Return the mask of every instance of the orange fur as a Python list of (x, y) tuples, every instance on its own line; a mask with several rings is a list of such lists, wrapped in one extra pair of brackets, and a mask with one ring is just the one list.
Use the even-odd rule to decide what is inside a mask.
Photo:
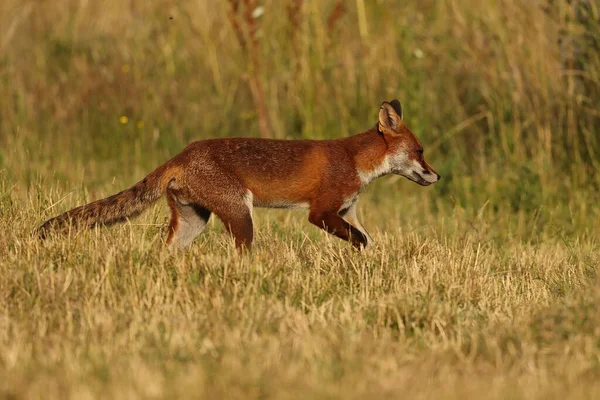
[(113, 196), (78, 207), (44, 223), (39, 230), (42, 238), (52, 229), (61, 229), (71, 223), (88, 228), (98, 224), (111, 224), (136, 215), (166, 193), (172, 216), (167, 243), (180, 246), (187, 245), (201, 232), (212, 212), (222, 220), (240, 248), (251, 246), (253, 238), (252, 207), (309, 208), (309, 222), (359, 247), (367, 246), (369, 237), (356, 218), (356, 203), (359, 193), (376, 177), (390, 173), (400, 174), (422, 185), (428, 185), (437, 181), (440, 177), (422, 157), (422, 144), (403, 123), (400, 102), (382, 103), (377, 127), (347, 138), (334, 140), (282, 140), (239, 138), (210, 139), (194, 142), (173, 158), (132, 187)]

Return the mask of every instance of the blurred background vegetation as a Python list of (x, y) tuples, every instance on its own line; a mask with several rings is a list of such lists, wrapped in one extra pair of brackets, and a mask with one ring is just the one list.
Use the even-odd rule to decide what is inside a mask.
[(476, 228), (502, 226), (502, 232), (530, 238), (546, 235), (592, 234), (600, 218), (599, 202), (600, 174), (600, 4), (595, 0), (426, 0), (412, 1), (370, 0), (276, 0), (182, 1), (102, 0), (25, 1), (5, 0), (0, 3), (0, 176), (5, 191), (12, 187), (25, 197), (33, 185), (47, 189), (41, 210), (64, 196), (64, 190), (97, 190), (103, 195), (126, 187), (175, 154), (192, 140), (223, 136), (267, 136), (277, 138), (339, 138), (363, 131), (374, 125), (380, 102), (394, 98), (402, 100), (407, 124), (423, 142), (428, 160), (444, 178), (432, 188), (424, 189), (398, 178), (379, 180), (366, 201), (390, 211), (369, 217), (385, 224), (393, 216), (411, 215), (417, 221), (464, 216)]

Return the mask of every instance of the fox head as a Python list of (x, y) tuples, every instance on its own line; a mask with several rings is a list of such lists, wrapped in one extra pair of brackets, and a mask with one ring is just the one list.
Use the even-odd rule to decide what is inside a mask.
[(387, 157), (387, 161), (389, 165), (390, 172), (404, 177), (423, 186), (427, 186), (436, 182), (440, 179), (440, 175), (425, 161), (423, 154), (423, 147), (418, 139), (405, 125), (402, 118), (402, 111), (400, 102), (395, 99), (390, 102), (383, 102), (380, 109), (379, 114), (378, 130), (385, 140), (388, 147)]

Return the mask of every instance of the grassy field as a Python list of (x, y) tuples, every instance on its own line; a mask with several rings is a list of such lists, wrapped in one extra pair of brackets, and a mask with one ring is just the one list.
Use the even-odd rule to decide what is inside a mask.
[[(161, 1), (128, 0), (39, 2), (0, 1), (0, 398), (379, 398), (600, 399), (600, 141), (600, 6), (597, 1), (533, 0), (323, 1), (319, 0)], [(185, 251), (170, 251), (164, 244), (168, 211), (163, 201), (130, 223), (52, 237), (42, 243), (31, 233), (46, 219), (75, 206), (125, 189), (195, 139), (222, 136), (266, 136), (278, 138), (336, 138), (364, 131), (375, 123), (380, 102), (397, 97), (403, 101), (406, 122), (422, 141), (428, 160), (444, 178), (426, 189), (398, 177), (380, 178), (362, 195), (358, 215), (376, 243), (361, 253), (310, 225), (304, 212), (255, 209), (256, 233), (253, 252), (239, 256), (218, 219)]]

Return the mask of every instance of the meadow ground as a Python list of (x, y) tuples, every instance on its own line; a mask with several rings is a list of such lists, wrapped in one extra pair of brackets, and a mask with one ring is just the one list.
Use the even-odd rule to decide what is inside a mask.
[[(597, 277), (600, 260), (600, 140), (600, 8), (592, 1), (414, 1), (390, 12), (393, 2), (385, 1), (133, 1), (34, 3), (12, 0), (0, 2), (0, 398), (379, 398), (600, 399), (600, 288)], [(187, 251), (169, 251), (164, 245), (168, 212), (163, 200), (129, 223), (38, 240), (32, 233), (42, 221), (70, 208), (127, 188), (194, 139), (221, 136), (252, 136), (330, 138), (357, 133), (373, 125), (381, 100), (401, 98), (407, 122), (423, 143), (428, 160), (444, 178), (426, 189), (397, 176), (378, 179), (361, 197), (358, 215), (376, 243), (361, 253), (310, 225), (305, 212), (255, 209), (256, 237), (252, 253), (239, 255), (216, 219)]]
[[(172, 252), (164, 249), (160, 226), (167, 214), (162, 206), (129, 224), (53, 238), (42, 244), (27, 234), (45, 206), (35, 200), (11, 204), (5, 195), (2, 208), (1, 264), (2, 321), (0, 325), (1, 389), (5, 398), (176, 398), (465, 398), (595, 398), (599, 397), (600, 290), (595, 282), (599, 260), (597, 239), (587, 234), (564, 240), (558, 235), (529, 241), (512, 235), (511, 226), (489, 222), (484, 213), (472, 220), (459, 212), (448, 212), (415, 226), (411, 218), (421, 207), (421, 203), (386, 200), (370, 211), (365, 206), (364, 219), (375, 231), (376, 245), (361, 254), (309, 226), (303, 215), (257, 211), (258, 235), (252, 254), (239, 257), (218, 223), (213, 224), (187, 252)], [(41, 187), (34, 197), (46, 198), (50, 185)], [(85, 199), (79, 195), (64, 201), (73, 205)]]

